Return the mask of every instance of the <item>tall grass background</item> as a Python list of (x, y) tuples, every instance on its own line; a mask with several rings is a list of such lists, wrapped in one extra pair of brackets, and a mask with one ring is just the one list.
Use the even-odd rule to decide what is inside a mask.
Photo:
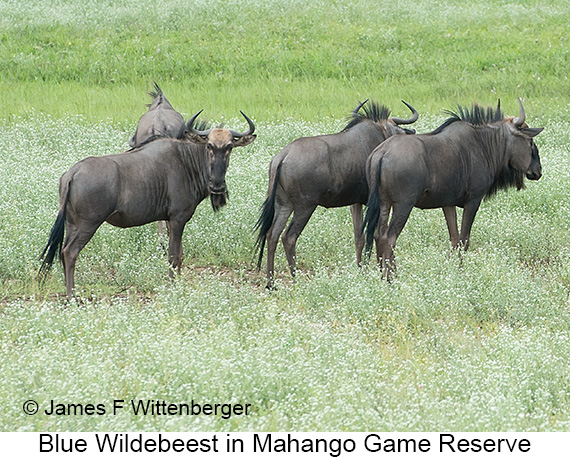
[(0, 79), (3, 85), (0, 101), (1, 116), (25, 113), (32, 107), (51, 114), (82, 113), (92, 119), (135, 120), (140, 116), (141, 96), (155, 80), (163, 85), (179, 110), (196, 111), (203, 108), (214, 115), (232, 116), (238, 106), (264, 120), (303, 117), (339, 116), (339, 108), (353, 107), (355, 100), (375, 95), (393, 107), (402, 97), (434, 112), (459, 102), (507, 100), (519, 95), (527, 98), (532, 113), (555, 112), (569, 88), (568, 2), (538, 1), (425, 2), (421, 1), (325, 1), (277, 0), (193, 1), (168, 0), (158, 3), (127, 0), (84, 2), (41, 1), (0, 1)]
[[(568, 430), (570, 423), (570, 321), (569, 148), (568, 25), (570, 6), (565, 2), (350, 2), (249, 0), (194, 2), (167, 1), (23, 2), (0, 0), (0, 399), (0, 431), (112, 430), (229, 431), (245, 430), (540, 431)], [(397, 245), (398, 277), (388, 285), (374, 265), (360, 270), (355, 266), (349, 209), (318, 209), (298, 241), (298, 280), (290, 280), (281, 246), (277, 256), (277, 291), (266, 292), (264, 273), (255, 271), (253, 226), (266, 191), (268, 162), (278, 150), (296, 137), (340, 131), (351, 108), (367, 97), (388, 105), (398, 117), (408, 116), (402, 98), (419, 109), (418, 132), (430, 131), (443, 121), (442, 109), (475, 101), (493, 106), (500, 97), (506, 114), (518, 115), (517, 96), (524, 97), (530, 125), (547, 127), (537, 138), (544, 170), (542, 179), (484, 202), (474, 224), (471, 249), (461, 257), (451, 254), (442, 211), (413, 211)], [(168, 278), (167, 259), (154, 224), (125, 230), (103, 225), (79, 256), (76, 278), (80, 302), (66, 302), (62, 270), (57, 265), (43, 287), (35, 281), (39, 256), (56, 216), (58, 176), (87, 155), (104, 155), (124, 151), (155, 80), (175, 107), (187, 116), (205, 107), (204, 116), (238, 129), (245, 123), (236, 115), (241, 108), (256, 121), (258, 138), (251, 146), (234, 150), (228, 174), (230, 204), (216, 215), (205, 201), (185, 229), (183, 273), (171, 283)], [(62, 403), (111, 403), (116, 398), (253, 404), (253, 414), (225, 420), (215, 416), (67, 416), (24, 415), (22, 402), (33, 398), (45, 409), (51, 400)]]

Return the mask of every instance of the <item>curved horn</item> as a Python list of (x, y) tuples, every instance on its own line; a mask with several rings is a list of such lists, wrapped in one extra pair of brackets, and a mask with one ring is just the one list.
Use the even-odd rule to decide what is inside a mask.
[(201, 113), (204, 110), (202, 109), (190, 118), (190, 119), (187, 123), (187, 130), (194, 134), (201, 136), (208, 136), (210, 133), (212, 129), (207, 130), (203, 131), (194, 129), (194, 123), (196, 119)]
[(244, 133), (240, 133), (232, 130), (229, 130), (232, 135), (236, 138), (239, 138), (243, 137), (247, 135), (251, 135), (253, 134), (255, 130), (255, 126), (253, 122), (244, 112), (240, 110), (240, 113), (243, 115), (247, 122), (249, 126), (249, 130), (248, 131)]
[(514, 118), (513, 122), (515, 126), (519, 128), (522, 127), (525, 121), (525, 113), (523, 105), (522, 100), (519, 96), (518, 98), (520, 107), (520, 113), (518, 118)]
[(396, 124), (401, 125), (411, 124), (417, 121), (417, 120), (419, 116), (418, 112), (409, 104), (403, 100), (402, 101), (412, 112), (412, 118), (408, 119), (402, 119), (393, 117), (391, 118)]
[(370, 99), (366, 99), (366, 100), (359, 104), (353, 111), (353, 115), (357, 115), (360, 110), (369, 100)]

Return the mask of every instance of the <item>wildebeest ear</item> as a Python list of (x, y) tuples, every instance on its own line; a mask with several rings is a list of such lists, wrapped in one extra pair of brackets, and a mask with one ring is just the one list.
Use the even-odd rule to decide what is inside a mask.
[(251, 143), (256, 139), (256, 135), (254, 134), (252, 135), (245, 135), (237, 139), (234, 144), (234, 147), (245, 146)]
[(545, 127), (539, 128), (534, 128), (524, 127), (526, 128), (521, 128), (521, 132), (531, 137), (534, 137), (540, 133), (544, 128)]
[(192, 132), (188, 132), (187, 135), (188, 139), (192, 142), (198, 144), (206, 144), (208, 140), (208, 136), (203, 136)]

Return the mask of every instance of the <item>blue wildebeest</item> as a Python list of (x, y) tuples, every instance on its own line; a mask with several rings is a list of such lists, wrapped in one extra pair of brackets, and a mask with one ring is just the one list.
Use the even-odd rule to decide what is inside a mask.
[[(525, 113), (521, 99), (519, 117), (504, 117), (498, 105), (496, 110), (474, 105), (471, 110), (459, 107), (459, 113), (448, 112), (451, 116), (434, 132), (406, 137), (392, 137), (377, 147), (370, 156), (366, 168), (370, 192), (364, 226), (366, 233), (366, 253), (370, 253), (374, 237), (376, 242), (377, 256), (386, 277), (390, 279), (393, 268), (393, 248), (414, 206), (422, 209), (443, 208), (446, 219), (452, 246), (468, 249), (471, 228), (482, 199), (491, 196), (499, 190), (514, 187), (520, 190), (524, 187), (524, 177), (537, 181), (542, 175), (539, 153), (533, 139), (544, 128), (530, 128), (525, 122)], [(455, 207), (464, 207), (460, 234), (458, 230)], [(392, 215), (388, 226), (390, 211)]]
[[(148, 93), (152, 98), (152, 102), (148, 107), (148, 111), (140, 117), (135, 133), (129, 141), (129, 144), (133, 150), (138, 146), (150, 140), (159, 137), (183, 138), (185, 131), (185, 123), (182, 115), (175, 110), (165, 96), (156, 82), (154, 82), (155, 90)], [(159, 236), (163, 234), (167, 224), (163, 221), (158, 221), (158, 230)]]
[(209, 195), (214, 208), (222, 206), (226, 203), (226, 189), (225, 176), (232, 148), (249, 144), (255, 139), (253, 122), (242, 112), (249, 125), (248, 132), (242, 133), (218, 127), (201, 132), (192, 127), (201, 110), (188, 121), (185, 139), (160, 138), (146, 143), (129, 153), (86, 158), (75, 164), (60, 178), (59, 191), (59, 211), (42, 256), (43, 260), (39, 277), (44, 279), (58, 251), (63, 264), (68, 298), (74, 294), (74, 272), (77, 256), (104, 221), (122, 228), (137, 226), (164, 219), (169, 222), (169, 257), (171, 278), (174, 270), (180, 270), (182, 258), (182, 236), (185, 225), (191, 218), (198, 204)]
[(183, 134), (185, 125), (182, 115), (175, 110), (166, 98), (159, 86), (155, 82), (155, 91), (149, 92), (153, 100), (149, 107), (147, 112), (143, 114), (139, 120), (135, 133), (129, 141), (129, 145), (133, 148), (156, 136), (177, 138)]
[(275, 250), (279, 239), (292, 212), (293, 217), (282, 239), (291, 274), (295, 276), (295, 246), (298, 238), (317, 206), (336, 207), (351, 205), (357, 262), (360, 266), (364, 238), (361, 231), (362, 221), (362, 205), (366, 203), (368, 196), (365, 170), (366, 160), (375, 147), (391, 136), (415, 132), (399, 126), (414, 123), (418, 118), (418, 113), (412, 106), (403, 102), (413, 113), (411, 119), (401, 119), (390, 117), (390, 111), (384, 106), (365, 101), (354, 110), (347, 126), (340, 133), (296, 139), (286, 146), (272, 159), (269, 170), (268, 193), (256, 226), (259, 230), (257, 242), (259, 251), (258, 269), (261, 265), (265, 242), (267, 242), (267, 288), (273, 288)]

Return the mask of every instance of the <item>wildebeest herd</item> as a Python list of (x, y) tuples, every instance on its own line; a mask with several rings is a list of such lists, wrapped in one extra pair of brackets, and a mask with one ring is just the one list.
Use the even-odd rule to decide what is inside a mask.
[[(410, 104), (403, 102), (413, 112), (409, 120), (391, 117), (389, 108), (367, 100), (354, 109), (345, 128), (339, 133), (297, 139), (284, 147), (270, 162), (267, 196), (256, 225), (259, 269), (267, 243), (267, 288), (274, 287), (274, 259), (279, 237), (285, 229), (282, 240), (291, 275), (295, 276), (296, 242), (317, 206), (332, 207), (351, 206), (357, 265), (361, 264), (363, 247), (368, 256), (375, 240), (377, 258), (387, 279), (393, 274), (395, 244), (413, 208), (443, 208), (452, 247), (467, 250), (473, 220), (483, 199), (502, 189), (524, 187), (524, 178), (539, 180), (542, 173), (539, 153), (533, 138), (543, 130), (527, 126), (524, 106), (519, 98), (519, 116), (505, 117), (500, 108), (458, 107), (443, 124), (430, 133), (417, 134), (404, 126), (415, 123), (419, 114)], [(256, 139), (254, 122), (242, 112), (249, 128), (245, 133), (220, 127), (210, 128), (205, 123), (195, 124), (201, 110), (186, 123), (156, 84), (148, 111), (143, 115), (125, 153), (82, 159), (61, 176), (59, 186), (59, 210), (43, 254), (39, 277), (44, 279), (57, 254), (62, 261), (68, 298), (74, 295), (74, 273), (77, 256), (104, 221), (119, 227), (134, 227), (156, 221), (168, 221), (170, 276), (181, 267), (183, 230), (199, 203), (209, 196), (215, 210), (225, 205), (227, 194), (225, 176), (232, 148), (250, 144)], [(464, 208), (460, 232), (457, 226), (456, 206)], [(364, 220), (362, 207), (366, 204), (367, 208)]]

